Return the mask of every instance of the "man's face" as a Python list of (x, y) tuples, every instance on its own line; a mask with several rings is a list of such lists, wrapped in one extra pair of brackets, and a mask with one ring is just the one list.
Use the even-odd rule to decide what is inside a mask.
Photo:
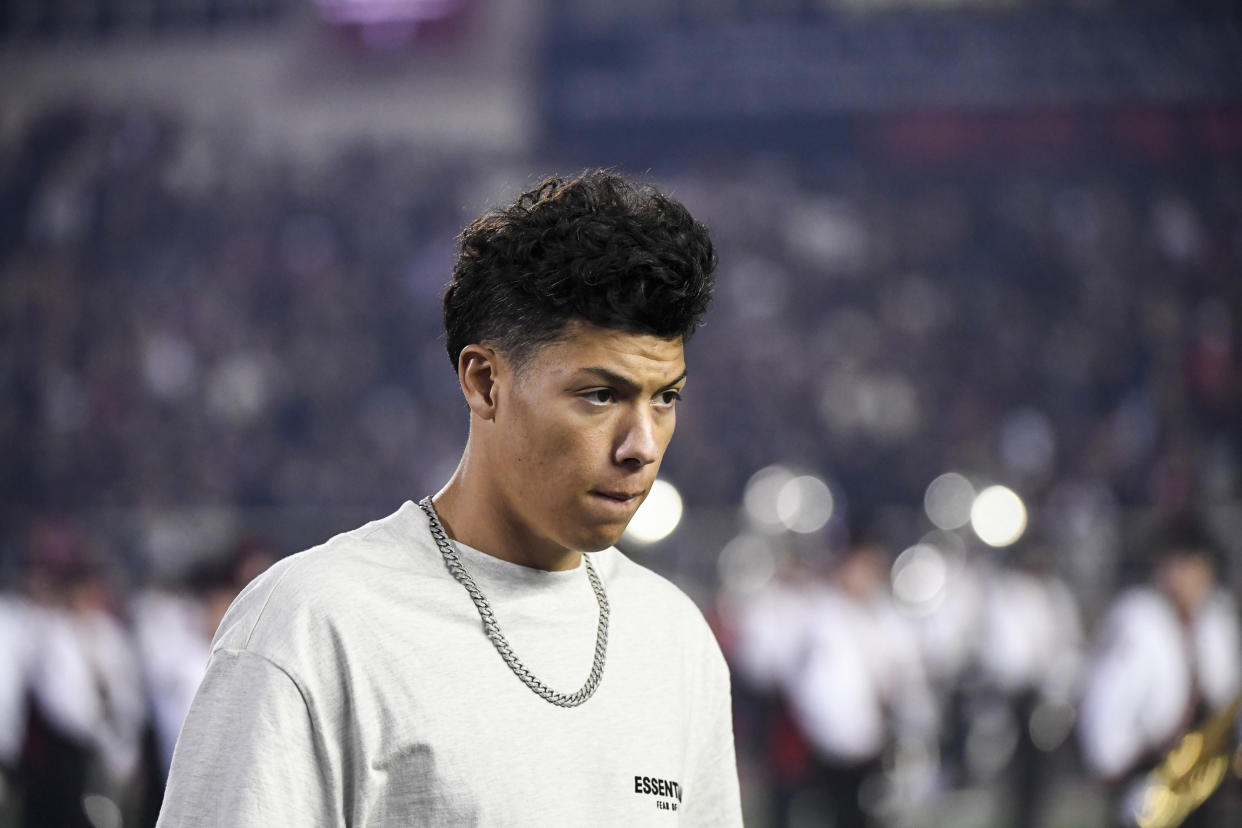
[(495, 422), (491, 424), (489, 455), (500, 519), (511, 536), (532, 552), (593, 551), (615, 544), (650, 489), (675, 426), (675, 404), (686, 379), (682, 338), (668, 339), (574, 323), (560, 341), (540, 347), (518, 371), (505, 365), (497, 375)]
[(1193, 617), (1203, 602), (1211, 593), (1214, 587), (1214, 568), (1208, 555), (1192, 549), (1179, 549), (1164, 558), (1157, 570), (1157, 582), (1180, 612), (1187, 617)]

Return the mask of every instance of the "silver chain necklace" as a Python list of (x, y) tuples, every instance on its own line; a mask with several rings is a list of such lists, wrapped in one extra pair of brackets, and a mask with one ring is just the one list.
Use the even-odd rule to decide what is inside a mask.
[(465, 589), (475, 604), (483, 624), (484, 631), (502, 658), (513, 672), (528, 688), (550, 703), (564, 707), (575, 707), (581, 705), (593, 695), (601, 681), (606, 657), (609, 614), (609, 603), (603, 586), (588, 556), (584, 554), (583, 560), (591, 586), (597, 598), (599, 614), (594, 656), (591, 670), (584, 684), (577, 692), (571, 694), (557, 693), (533, 675), (522, 663), (503, 634), (493, 611), (485, 597), (465, 568), (441, 524), (429, 497), (425, 497), (418, 504), (428, 518), (431, 535), (450, 572)]

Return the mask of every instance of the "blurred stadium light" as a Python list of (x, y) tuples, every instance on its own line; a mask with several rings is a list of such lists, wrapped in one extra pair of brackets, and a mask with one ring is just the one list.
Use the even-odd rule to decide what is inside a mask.
[(975, 499), (970, 511), (970, 522), (977, 536), (988, 545), (995, 547), (1002, 547), (1011, 545), (1021, 538), (1027, 526), (1027, 512), (1025, 505), (1015, 492), (1004, 486), (995, 485), (984, 489)]
[(948, 568), (941, 552), (933, 545), (920, 543), (906, 549), (894, 561), (891, 572), (892, 592), (900, 607), (910, 615), (916, 617), (931, 614), (944, 598), (948, 576)]
[(794, 478), (794, 473), (782, 465), (771, 465), (763, 468), (753, 474), (745, 485), (742, 504), (746, 520), (757, 529), (768, 532), (780, 532), (783, 526), (778, 507), (779, 496), (785, 484)]
[(928, 486), (924, 495), (924, 511), (934, 525), (943, 530), (954, 530), (966, 525), (970, 520), (971, 508), (974, 502), (976, 494), (974, 487), (966, 477), (956, 472), (947, 472), (934, 479)]
[(757, 593), (770, 583), (777, 571), (777, 553), (770, 536), (748, 532), (738, 535), (724, 545), (719, 554), (717, 565), (718, 578), (722, 588), (732, 595), (744, 596)]
[(677, 527), (681, 520), (683, 512), (683, 500), (675, 485), (663, 479), (657, 479), (653, 484), (646, 498), (637, 511), (626, 530), (624, 538), (643, 545), (657, 542), (669, 536)]
[(819, 531), (831, 520), (835, 507), (833, 495), (828, 485), (817, 476), (805, 474), (796, 476), (784, 482), (777, 493), (776, 504), (777, 515), (783, 526), (790, 531), (801, 534), (809, 534)]

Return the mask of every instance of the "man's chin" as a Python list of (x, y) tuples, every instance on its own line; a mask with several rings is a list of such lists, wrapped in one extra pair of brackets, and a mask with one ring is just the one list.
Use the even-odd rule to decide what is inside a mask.
[(620, 540), (628, 523), (617, 527), (613, 526), (599, 527), (594, 531), (585, 533), (577, 547), (581, 552), (597, 552), (615, 546)]

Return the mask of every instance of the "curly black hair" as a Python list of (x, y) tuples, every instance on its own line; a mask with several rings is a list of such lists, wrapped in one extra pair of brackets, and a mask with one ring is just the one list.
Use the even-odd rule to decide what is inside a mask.
[(600, 327), (686, 340), (690, 337), (710, 303), (717, 257), (706, 227), (694, 219), (683, 205), (646, 184), (634, 184), (607, 170), (591, 170), (567, 179), (552, 176), (519, 197), (512, 206), (482, 215), (461, 233), (452, 279), (443, 298), (447, 352), (456, 371), (461, 350), (470, 343), (491, 344), (520, 367), (538, 346), (558, 340), (571, 322), (581, 321)]

